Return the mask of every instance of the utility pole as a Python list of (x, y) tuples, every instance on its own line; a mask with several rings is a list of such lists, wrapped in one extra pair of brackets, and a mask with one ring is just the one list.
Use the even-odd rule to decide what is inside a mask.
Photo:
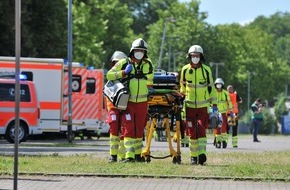
[(161, 45), (159, 57), (158, 63), (158, 67), (156, 68), (161, 69), (162, 60), (163, 54), (164, 45), (166, 36), (166, 30), (168, 22), (173, 22), (177, 21), (173, 18), (166, 18), (165, 20), (163, 32)]
[(15, 72), (15, 81), (16, 79), (15, 88), (15, 112), (14, 141), (14, 177), (13, 190), (17, 190), (18, 188), (18, 164), (19, 144), (19, 135), (20, 115), (20, 81), (19, 77), (20, 73), (20, 69), (21, 65), (20, 66), (21, 48), (21, 0), (15, 0), (15, 55), (16, 53), (15, 61), (16, 65)]
[(69, 143), (72, 143), (73, 136), (72, 131), (72, 0), (68, 0), (68, 75), (69, 73), (68, 80), (68, 114), (67, 133), (67, 139)]
[(248, 96), (247, 99), (247, 103), (248, 117), (248, 126), (250, 123), (250, 117), (251, 119), (250, 114), (250, 84), (251, 72), (248, 71), (248, 82), (246, 83), (248, 83), (247, 87), (248, 85), (247, 93), (248, 91), (247, 96)]
[(211, 63), (209, 63), (211, 67), (215, 65), (216, 66), (215, 73), (215, 77), (218, 78), (218, 66), (224, 66), (224, 63), (223, 62), (219, 63), (209, 62)]

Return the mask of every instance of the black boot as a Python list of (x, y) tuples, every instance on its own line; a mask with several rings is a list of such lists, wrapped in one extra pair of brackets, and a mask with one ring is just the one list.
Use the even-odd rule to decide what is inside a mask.
[(140, 154), (136, 154), (135, 157), (135, 161), (138, 162), (145, 162), (145, 159), (143, 157), (142, 158)]
[(226, 141), (222, 141), (222, 144), (223, 148), (227, 148), (227, 142)]
[(200, 165), (204, 165), (205, 161), (206, 163), (207, 158), (205, 154), (200, 154), (198, 157), (198, 161)]
[(117, 162), (117, 155), (111, 155), (109, 159), (109, 163)]
[(215, 148), (221, 148), (221, 142), (216, 142), (215, 146), (217, 147)]
[(191, 164), (193, 165), (197, 165), (197, 157), (191, 157)]

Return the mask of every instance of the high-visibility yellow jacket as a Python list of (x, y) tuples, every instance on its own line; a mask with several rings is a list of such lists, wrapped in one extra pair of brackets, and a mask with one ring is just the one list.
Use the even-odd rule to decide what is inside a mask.
[(185, 102), (186, 100), (186, 106), (191, 108), (195, 108), (208, 107), (210, 106), (211, 94), (211, 93), (213, 86), (213, 79), (211, 69), (206, 65), (202, 64), (201, 67), (197, 68), (193, 68), (192, 69), (191, 64), (188, 64), (184, 66), (183, 67), (180, 74), (180, 92), (186, 95)]
[[(148, 91), (148, 87), (153, 85), (154, 70), (153, 65), (150, 59), (143, 59), (141, 63), (134, 62), (129, 58), (125, 59), (122, 59), (115, 64), (108, 72), (106, 76), (108, 81), (109, 80), (114, 80), (119, 79), (124, 81), (123, 83), (127, 85), (129, 89), (130, 95), (129, 101), (137, 103), (138, 102), (143, 102), (147, 101)], [(132, 71), (127, 75), (124, 74), (124, 70), (129, 62), (134, 65), (133, 66)]]
[(231, 111), (232, 111), (232, 104), (228, 91), (224, 89), (221, 89), (223, 90), (219, 92), (215, 87), (212, 94), (212, 104), (216, 104), (218, 108), (219, 113), (227, 113)]

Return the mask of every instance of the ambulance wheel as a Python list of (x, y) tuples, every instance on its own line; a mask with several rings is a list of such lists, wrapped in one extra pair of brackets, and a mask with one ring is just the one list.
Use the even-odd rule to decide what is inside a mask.
[[(13, 122), (9, 124), (6, 131), (5, 137), (8, 142), (13, 143), (14, 143), (15, 137), (15, 123)], [(18, 138), (19, 142), (24, 142), (26, 141), (28, 137), (28, 133), (26, 125), (22, 122), (20, 122), (19, 129), (19, 133)]]

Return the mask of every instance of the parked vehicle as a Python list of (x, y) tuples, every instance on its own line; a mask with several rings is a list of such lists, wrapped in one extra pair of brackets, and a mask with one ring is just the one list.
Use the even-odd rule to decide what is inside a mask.
[[(20, 103), (19, 126), (19, 134), (18, 138), (19, 142), (27, 141), (28, 135), (41, 134), (42, 132), (39, 124), (40, 114), (40, 106), (37, 95), (36, 89), (34, 83), (30, 81), (20, 81)], [(0, 135), (4, 136), (10, 143), (14, 143), (15, 139), (15, 83), (15, 79), (0, 78)]]
[[(40, 114), (39, 125), (37, 125), (43, 133), (56, 132), (67, 132), (67, 127), (69, 115), (68, 86), (69, 86), (68, 77), (68, 66), (64, 59), (26, 58), (20, 58), (20, 72), (27, 76), (27, 80), (34, 82), (40, 105)], [(73, 63), (72, 68), (72, 130), (79, 133), (81, 131), (85, 134), (92, 136), (95, 134), (99, 134), (97, 131), (103, 121), (104, 116), (103, 95), (102, 91), (103, 85), (103, 70), (86, 68), (79, 63)], [(15, 74), (15, 57), (0, 57), (0, 75), (11, 74)]]

